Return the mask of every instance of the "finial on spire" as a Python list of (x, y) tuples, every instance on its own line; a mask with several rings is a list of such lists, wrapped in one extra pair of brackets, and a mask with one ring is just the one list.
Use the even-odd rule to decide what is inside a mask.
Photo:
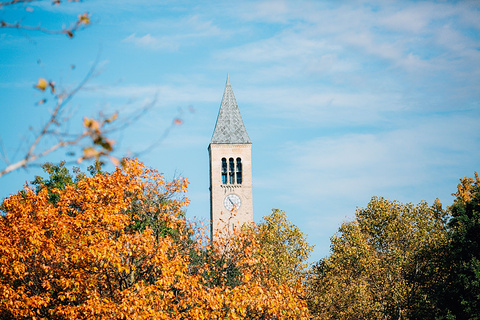
[(227, 77), (226, 86), (229, 86), (230, 84), (229, 78), (229, 74), (227, 72)]

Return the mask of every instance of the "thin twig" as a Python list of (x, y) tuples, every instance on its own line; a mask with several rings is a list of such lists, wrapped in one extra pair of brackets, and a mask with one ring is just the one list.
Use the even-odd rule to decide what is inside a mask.
[(27, 3), (37, 1), (39, 0), (11, 0), (13, 1), (0, 2), (0, 7), (2, 6), (6, 6), (15, 4), (20, 3)]
[[(59, 125), (58, 116), (62, 111), (63, 109), (78, 91), (82, 89), (85, 85), (95, 74), (96, 67), (98, 60), (98, 56), (97, 59), (90, 69), (89, 71), (82, 81), (71, 91), (67, 93), (62, 93), (57, 96), (58, 101), (53, 111), (50, 116), (50, 118), (45, 124), (33, 143), (29, 147), (27, 152), (22, 159), (5, 167), (0, 173), (0, 177), (17, 169), (28, 165), (32, 162), (49, 154), (61, 148), (77, 144), (88, 135), (88, 132), (84, 132), (80, 134), (76, 135), (74, 139), (67, 141), (60, 141), (49, 148), (36, 154), (35, 151), (42, 140), (47, 136), (49, 136), (49, 129), (51, 125), (55, 124)], [(3, 158), (7, 158), (6, 153)]]

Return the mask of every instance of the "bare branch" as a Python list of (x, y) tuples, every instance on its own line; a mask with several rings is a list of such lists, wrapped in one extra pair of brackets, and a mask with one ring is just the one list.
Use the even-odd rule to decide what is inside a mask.
[[(95, 71), (98, 59), (92, 66), (87, 74), (81, 82), (71, 91), (66, 93), (64, 92), (56, 95), (57, 103), (48, 120), (36, 137), (33, 143), (29, 146), (28, 150), (21, 160), (11, 164), (7, 165), (4, 169), (0, 171), (0, 177), (17, 169), (28, 165), (32, 162), (49, 154), (61, 148), (78, 144), (83, 139), (88, 136), (88, 131), (73, 135), (71, 140), (64, 141), (61, 135), (51, 133), (49, 129), (52, 125), (57, 125), (66, 122), (58, 119), (64, 109), (70, 101), (85, 85), (90, 79), (96, 75)], [(45, 150), (36, 153), (37, 148), (41, 141), (43, 141), (48, 136), (55, 136), (59, 141)], [(3, 152), (3, 157), (6, 161), (8, 158), (6, 152)]]
[(134, 115), (127, 117), (129, 118), (125, 121), (120, 123), (120, 125), (116, 126), (115, 126), (103, 132), (108, 133), (117, 132), (123, 130), (130, 126), (136, 122), (149, 110), (155, 105), (157, 100), (157, 96), (155, 95), (154, 99), (143, 105), (143, 107), (138, 110)]
[[(114, 121), (117, 117), (117, 112), (112, 115), (107, 116), (101, 113), (97, 118), (84, 117), (83, 122), (84, 129), (80, 133), (70, 129), (71, 121), (74, 117), (73, 107), (71, 105), (71, 100), (80, 90), (84, 89), (87, 82), (97, 75), (96, 67), (98, 62), (99, 55), (96, 60), (82, 81), (72, 90), (64, 90), (60, 92), (56, 87), (54, 82), (43, 78), (39, 78), (35, 88), (45, 93), (51, 92), (55, 102), (47, 120), (42, 124), (38, 131), (31, 129), (33, 136), (33, 142), (29, 139), (18, 145), (19, 150), (26, 150), (24, 154), (9, 158), (0, 139), (0, 158), (5, 166), (0, 169), (0, 177), (20, 168), (35, 165), (35, 161), (63, 148), (82, 145), (82, 155), (76, 160), (80, 162), (87, 159), (107, 157), (114, 163), (119, 163), (117, 159), (112, 156), (114, 142), (106, 134), (122, 131), (136, 122), (156, 103), (156, 97), (122, 121)], [(65, 34), (70, 38), (74, 37), (74, 32), (90, 24), (90, 18), (88, 13), (82, 13), (70, 27), (56, 30), (42, 27), (39, 23), (39, 26), (24, 25), (23, 21), (9, 22), (0, 19), (0, 28), (7, 28), (41, 32), (49, 34)], [(7, 6), (18, 5), (42, 1), (40, 0), (11, 0), (9, 1), (0, 1), (0, 8)], [(137, 154), (146, 152), (166, 137), (172, 126), (182, 123), (178, 118), (173, 121), (171, 126), (166, 129), (164, 135), (147, 149)], [(62, 0), (48, 0), (55, 5), (60, 4)], [(44, 97), (37, 105), (42, 105), (48, 102)], [(73, 3), (79, 0), (68, 0)]]
[[(4, 20), (0, 20), (0, 28), (7, 28), (23, 30), (32, 31), (36, 31), (48, 34), (64, 34), (71, 38), (73, 37), (75, 32), (80, 29), (85, 27), (90, 24), (90, 18), (87, 12), (79, 15), (77, 21), (68, 28), (64, 28), (56, 30), (41, 27), (40, 25), (36, 26), (32, 26), (24, 25), (19, 22), (10, 23)], [(14, 5), (20, 3), (25, 3), (34, 2), (37, 0), (11, 0), (13, 1), (0, 2), (0, 7)], [(59, 4), (62, 2), (59, 0), (53, 0), (51, 4)]]
[(26, 3), (38, 1), (39, 0), (14, 0), (10, 1), (0, 2), (0, 7), (2, 6), (6, 6), (15, 4), (20, 3)]
[(32, 154), (28, 157), (26, 157), (19, 161), (8, 166), (0, 172), (0, 177), (22, 167), (26, 167), (28, 165), (32, 162), (47, 155), (60, 148), (67, 147), (65, 146), (75, 145), (79, 143), (79, 141), (86, 137), (88, 135), (85, 133), (78, 136), (75, 140), (67, 141), (62, 141), (54, 145), (49, 148), (38, 154)]
[[(133, 153), (133, 157), (138, 157), (143, 154), (157, 147), (162, 143), (162, 141), (166, 139), (173, 128), (182, 124), (183, 122), (182, 117), (183, 113), (183, 109), (179, 109), (177, 115), (173, 118), (171, 123), (164, 131), (160, 138), (156, 140), (147, 147), (140, 151)], [(194, 109), (190, 106), (188, 109), (190, 113), (194, 113)]]

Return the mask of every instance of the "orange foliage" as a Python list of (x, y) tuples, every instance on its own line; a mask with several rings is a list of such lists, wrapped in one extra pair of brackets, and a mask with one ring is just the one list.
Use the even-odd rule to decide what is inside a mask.
[(452, 195), (457, 197), (458, 198), (454, 201), (456, 202), (460, 202), (465, 203), (471, 200), (472, 193), (474, 192), (474, 189), (480, 187), (480, 180), (479, 176), (477, 172), (474, 173), (475, 179), (466, 177), (459, 179), (461, 183), (457, 185), (457, 192), (452, 194)]
[[(0, 318), (55, 319), (82, 319), (91, 318), (114, 319), (259, 319), (294, 319), (307, 318), (308, 314), (301, 284), (290, 286), (277, 283), (254, 255), (258, 245), (253, 233), (244, 232), (230, 239), (229, 250), (202, 246), (208, 239), (191, 240), (192, 231), (184, 219), (182, 210), (188, 203), (187, 199), (172, 196), (186, 191), (187, 181), (182, 179), (167, 183), (159, 173), (146, 167), (137, 160), (124, 160), (123, 167), (110, 174), (98, 174), (92, 177), (83, 177), (74, 185), (67, 185), (64, 190), (53, 189), (59, 196), (58, 202), (49, 201), (49, 193), (46, 187), (36, 192), (30, 187), (6, 199), (2, 208), (7, 214), (0, 217)], [(154, 227), (132, 228), (133, 222), (152, 212), (158, 212), (157, 222), (172, 232), (164, 234), (158, 233)], [(238, 283), (232, 286), (221, 280), (223, 267), (216, 262), (228, 257), (230, 266), (239, 270)], [(194, 256), (204, 256), (211, 251), (211, 258), (195, 262)], [(212, 275), (216, 275), (216, 282), (210, 281)]]

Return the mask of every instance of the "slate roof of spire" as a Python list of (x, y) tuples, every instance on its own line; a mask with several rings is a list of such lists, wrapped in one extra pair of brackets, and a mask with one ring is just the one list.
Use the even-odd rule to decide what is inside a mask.
[(247, 133), (230, 83), (228, 75), (227, 76), (227, 81), (215, 128), (211, 141), (211, 143), (218, 144), (251, 144), (251, 141)]

